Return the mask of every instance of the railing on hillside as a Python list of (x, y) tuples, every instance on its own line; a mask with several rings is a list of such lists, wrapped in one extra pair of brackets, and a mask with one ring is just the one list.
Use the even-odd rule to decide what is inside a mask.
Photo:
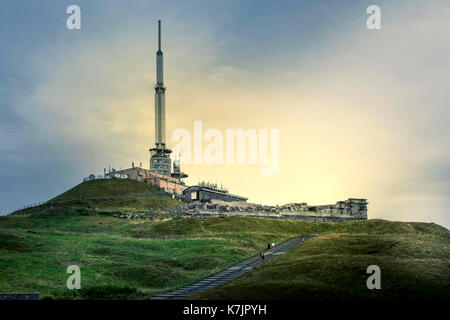
[(44, 204), (48, 202), (46, 201), (41, 201), (43, 202), (38, 202), (27, 205), (24, 206), (17, 209), (11, 211), (6, 214), (7, 215), (9, 215), (25, 209), (36, 207)]
[[(134, 197), (149, 197), (158, 196), (169, 195), (170, 197), (170, 194), (164, 191), (157, 191), (155, 192), (136, 193), (124, 194), (112, 195), (83, 198), (85, 200), (101, 200), (118, 199)], [(59, 200), (60, 199), (51, 200), (52, 203), (62, 202), (66, 202), (76, 200), (80, 200), (80, 198), (76, 197), (72, 197), (74, 198), (70, 198)]]

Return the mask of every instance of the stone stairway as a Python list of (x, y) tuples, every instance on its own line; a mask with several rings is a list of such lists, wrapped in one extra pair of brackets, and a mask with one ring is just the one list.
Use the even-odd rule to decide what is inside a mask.
[[(151, 300), (182, 300), (194, 294), (219, 285), (229, 280), (233, 279), (254, 268), (276, 257), (285, 253), (300, 244), (300, 237), (296, 237), (275, 246), (275, 248), (264, 252), (265, 256), (265, 260), (261, 260), (259, 256), (255, 256), (239, 263), (225, 270), (207, 278), (194, 284), (172, 291), (151, 297)], [(304, 236), (304, 241), (305, 241), (317, 235)]]

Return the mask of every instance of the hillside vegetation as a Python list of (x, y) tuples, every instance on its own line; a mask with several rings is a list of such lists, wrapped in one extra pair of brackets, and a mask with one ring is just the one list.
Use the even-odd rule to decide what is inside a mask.
[[(192, 296), (192, 299), (226, 299), (339, 300), (381, 300), (450, 299), (450, 234), (447, 229), (434, 224), (394, 222), (379, 220), (349, 222), (334, 225), (322, 235), (312, 239), (282, 256), (238, 278), (223, 285)], [(366, 285), (367, 277), (366, 270), (369, 265), (378, 265), (381, 270), (381, 290), (369, 290)]]
[(100, 179), (87, 181), (80, 184), (38, 207), (25, 209), (16, 213), (12, 216), (25, 215), (33, 217), (56, 216), (63, 216), (64, 219), (70, 216), (77, 215), (79, 216), (97, 214), (128, 214), (137, 215), (148, 218), (163, 217), (167, 210), (161, 209), (181, 205), (182, 202), (171, 197), (167, 193), (160, 191), (153, 187), (138, 181), (126, 179)]
[[(125, 180), (96, 180), (83, 183), (39, 207), (26, 209), (6, 217), (0, 217), (0, 293), (41, 293), (42, 297), (58, 299), (147, 299), (152, 295), (191, 284), (256, 254), (270, 242), (277, 243), (302, 234), (320, 234), (316, 238), (225, 285), (201, 294), (196, 298), (238, 299), (243, 298), (288, 299), (341, 299), (419, 297), (433, 298), (437, 296), (449, 298), (449, 230), (435, 224), (394, 222), (379, 220), (357, 221), (341, 223), (320, 223), (241, 217), (181, 218), (166, 209), (182, 203), (140, 182)], [(382, 271), (382, 290), (375, 292), (365, 288), (366, 269), (369, 264), (378, 264)], [(78, 265), (81, 269), (81, 290), (70, 290), (65, 286), (68, 275), (65, 271), (69, 265)], [(140, 219), (124, 219), (127, 214), (140, 215)]]
[(68, 201), (78, 199), (86, 199), (106, 197), (112, 197), (122, 195), (145, 193), (155, 192), (158, 190), (154, 187), (135, 180), (125, 179), (99, 179), (95, 180), (91, 180), (81, 183), (49, 201), (53, 203)]
[[(82, 273), (82, 287), (95, 291), (97, 286), (113, 286), (122, 288), (133, 288), (140, 295), (130, 294), (127, 298), (146, 298), (150, 294), (158, 293), (193, 283), (249, 257), (254, 255), (269, 242), (280, 242), (296, 235), (295, 230), (272, 230), (270, 223), (259, 231), (251, 230), (247, 232), (233, 231), (233, 226), (240, 223), (240, 218), (219, 218), (201, 219), (179, 218), (169, 221), (163, 221), (147, 219), (138, 220), (122, 219), (103, 214), (83, 215), (74, 214), (50, 216), (38, 215), (2, 217), (0, 223), (0, 265), (3, 274), (0, 280), (0, 292), (38, 292), (45, 296), (56, 298), (85, 298), (82, 291), (71, 291), (65, 288), (67, 276), (66, 267), (73, 264), (80, 266)], [(252, 218), (241, 218), (247, 221)]]

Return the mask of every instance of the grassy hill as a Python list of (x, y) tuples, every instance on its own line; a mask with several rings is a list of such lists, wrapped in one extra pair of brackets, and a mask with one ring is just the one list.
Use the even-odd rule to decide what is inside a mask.
[(155, 192), (158, 190), (154, 187), (135, 180), (123, 179), (98, 179), (96, 180), (91, 180), (81, 183), (73, 188), (50, 200), (50, 202), (56, 203), (57, 202), (63, 202), (78, 199), (85, 199), (105, 197), (111, 197), (121, 195)]
[[(127, 180), (96, 180), (83, 183), (39, 207), (31, 208), (0, 219), (0, 293), (13, 292), (38, 292), (44, 297), (71, 299), (105, 298), (147, 299), (150, 295), (189, 285), (236, 263), (256, 254), (270, 242), (278, 243), (301, 234), (320, 233), (318, 237), (300, 247), (225, 285), (201, 294), (198, 298), (236, 299), (241, 298), (349, 299), (364, 298), (397, 298), (406, 295), (410, 297), (449, 297), (448, 280), (450, 261), (449, 250), (450, 236), (448, 230), (435, 224), (394, 222), (379, 220), (359, 221), (340, 223), (318, 223), (238, 217), (185, 218), (175, 217), (164, 209), (182, 203), (139, 182)], [(365, 289), (366, 269), (369, 264), (378, 264), (382, 271), (382, 290), (376, 293)], [(66, 267), (74, 264), (80, 266), (82, 290), (68, 290)], [(117, 214), (139, 214), (140, 220), (119, 218)]]
[[(379, 220), (351, 222), (334, 225), (323, 234), (312, 239), (282, 256), (230, 282), (190, 297), (194, 299), (236, 299), (327, 300), (387, 300), (450, 299), (450, 234), (448, 230), (435, 224), (395, 222)], [(378, 265), (381, 270), (381, 290), (367, 290), (366, 283), (368, 276), (365, 271), (369, 265)]]
[(63, 218), (64, 222), (68, 218), (75, 216), (92, 215), (94, 210), (96, 214), (103, 214), (110, 215), (120, 213), (138, 215), (144, 217), (164, 217), (164, 212), (161, 208), (181, 205), (182, 202), (171, 197), (167, 194), (153, 187), (139, 181), (124, 179), (100, 179), (98, 180), (92, 180), (81, 183), (73, 188), (50, 200), (43, 205), (38, 207), (25, 209), (15, 213), (13, 216), (27, 215), (34, 217), (41, 216), (39, 217), (50, 216)]
[[(73, 292), (65, 288), (67, 266), (74, 264), (80, 266), (82, 273), (82, 287), (88, 290), (100, 290), (99, 286), (110, 286), (122, 288), (132, 288), (140, 294), (128, 294), (126, 298), (146, 298), (149, 294), (158, 293), (193, 283), (249, 257), (254, 255), (270, 241), (278, 242), (296, 235), (295, 230), (272, 230), (270, 223), (260, 230), (234, 231), (233, 225), (240, 224), (241, 218), (220, 218), (200, 219), (178, 218), (168, 221), (145, 219), (136, 221), (97, 214), (93, 215), (61, 215), (55, 216), (44, 216), (40, 215), (1, 217), (0, 223), (0, 266), (2, 273), (0, 280), (0, 292), (39, 292), (44, 296), (50, 296), (56, 298), (86, 298), (83, 292)], [(251, 220), (244, 223), (251, 224)]]

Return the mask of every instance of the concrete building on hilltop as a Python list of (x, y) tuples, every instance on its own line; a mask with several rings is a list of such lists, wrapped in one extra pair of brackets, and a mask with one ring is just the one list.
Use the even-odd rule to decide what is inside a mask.
[[(230, 216), (256, 217), (263, 218), (306, 221), (315, 222), (337, 222), (357, 220), (367, 220), (367, 207), (368, 203), (366, 199), (359, 199), (351, 198), (344, 201), (340, 201), (333, 205), (308, 206), (307, 203), (293, 203), (273, 206), (250, 203), (243, 201), (234, 201), (213, 199), (204, 202), (200, 201), (194, 201), (188, 202), (178, 209), (184, 216), (195, 217)], [(189, 187), (185, 192), (190, 191)]]
[(136, 180), (154, 186), (159, 189), (166, 192), (173, 194), (182, 195), (184, 190), (188, 187), (178, 178), (166, 175), (146, 169), (138, 167), (133, 167), (131, 168), (125, 169), (107, 173), (104, 175), (114, 178), (116, 174), (123, 175), (127, 175), (128, 179)]
[(221, 188), (214, 184), (200, 183), (197, 185), (186, 188), (183, 192), (183, 200), (186, 202), (190, 202), (195, 201), (203, 203), (207, 202), (211, 202), (213, 200), (217, 200), (229, 202), (235, 202), (233, 201), (241, 202), (245, 202), (249, 199), (247, 198), (235, 195), (228, 193), (228, 190)]

